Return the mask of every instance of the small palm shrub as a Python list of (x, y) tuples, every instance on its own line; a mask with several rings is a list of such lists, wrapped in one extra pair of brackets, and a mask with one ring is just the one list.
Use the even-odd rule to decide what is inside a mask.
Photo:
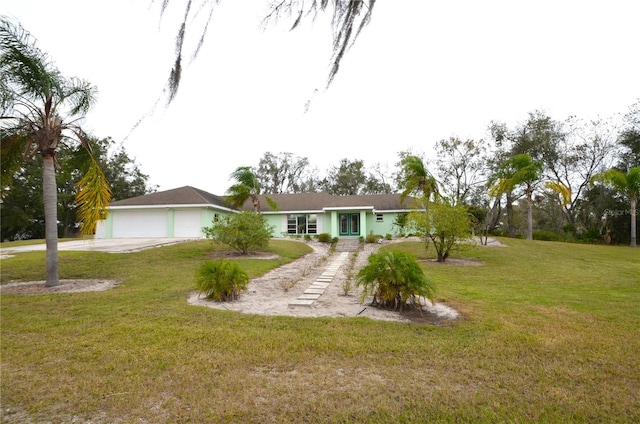
[(384, 308), (396, 310), (403, 310), (407, 306), (414, 309), (422, 309), (422, 304), (419, 298), (423, 297), (432, 301), (435, 293), (435, 287), (433, 283), (426, 275), (414, 257), (406, 253), (390, 251), (383, 251), (369, 256), (367, 265), (358, 272), (356, 286), (362, 287), (361, 302), (373, 294), (372, 305), (378, 305)]
[(206, 299), (218, 301), (232, 301), (238, 299), (241, 292), (246, 290), (249, 280), (248, 274), (241, 269), (235, 262), (224, 259), (206, 261), (201, 265), (196, 274), (196, 287), (200, 293), (205, 295)]

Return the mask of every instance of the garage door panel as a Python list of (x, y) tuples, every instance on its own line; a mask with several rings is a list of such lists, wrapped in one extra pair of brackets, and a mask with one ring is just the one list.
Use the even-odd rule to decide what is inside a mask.
[(167, 237), (167, 211), (158, 211), (148, 210), (146, 211), (119, 211), (113, 214), (113, 238), (140, 237)]
[(201, 211), (197, 209), (188, 209), (186, 210), (176, 210), (174, 217), (174, 237), (202, 237)]

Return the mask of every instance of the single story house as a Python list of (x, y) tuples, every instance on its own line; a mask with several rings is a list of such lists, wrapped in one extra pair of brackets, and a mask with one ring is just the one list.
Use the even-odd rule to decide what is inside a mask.
[[(260, 196), (261, 211), (270, 226), (274, 227), (274, 237), (327, 233), (334, 237), (354, 237), (365, 236), (371, 232), (381, 235), (394, 234), (399, 230), (394, 227), (398, 214), (409, 213), (411, 198), (401, 200), (398, 194), (337, 196), (325, 193), (303, 193), (299, 194), (276, 194), (267, 196), (277, 204), (277, 210), (271, 209), (265, 196)], [(240, 209), (231, 207), (225, 198), (188, 186), (149, 194), (110, 203), (108, 218), (99, 223), (95, 238), (170, 237), (205, 237), (202, 228), (210, 225), (216, 216), (254, 209), (250, 199)]]

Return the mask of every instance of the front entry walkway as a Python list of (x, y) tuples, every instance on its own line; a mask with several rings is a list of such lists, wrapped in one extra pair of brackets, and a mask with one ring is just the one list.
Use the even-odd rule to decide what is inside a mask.
[(315, 300), (319, 299), (324, 293), (331, 283), (339, 269), (348, 257), (350, 253), (346, 252), (340, 252), (337, 256), (325, 269), (325, 270), (298, 298), (290, 302), (288, 306), (291, 307), (311, 307)]

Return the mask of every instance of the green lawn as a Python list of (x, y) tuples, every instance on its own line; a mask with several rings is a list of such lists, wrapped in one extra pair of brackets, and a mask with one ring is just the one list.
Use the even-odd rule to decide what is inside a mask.
[[(121, 280), (121, 286), (104, 292), (23, 296), (1, 295), (1, 410), (3, 422), (89, 422), (93, 423), (318, 422), (474, 422), (640, 423), (640, 249), (518, 240), (506, 240), (506, 248), (479, 247), (461, 254), (483, 262), (482, 266), (459, 266), (424, 263), (424, 269), (437, 284), (437, 298), (461, 311), (462, 318), (448, 325), (439, 326), (376, 321), (365, 318), (299, 318), (250, 315), (188, 305), (186, 300), (193, 286), (194, 273), (211, 245), (206, 241), (179, 244), (130, 254), (60, 252), (61, 278), (107, 278)], [(22, 253), (1, 262), (3, 284), (12, 279), (44, 279), (44, 252)], [(281, 241), (271, 246), (283, 257), (279, 260), (242, 260), (242, 266), (253, 277), (307, 252), (305, 244)], [(400, 243), (393, 246), (424, 257), (424, 248), (418, 243)]]

